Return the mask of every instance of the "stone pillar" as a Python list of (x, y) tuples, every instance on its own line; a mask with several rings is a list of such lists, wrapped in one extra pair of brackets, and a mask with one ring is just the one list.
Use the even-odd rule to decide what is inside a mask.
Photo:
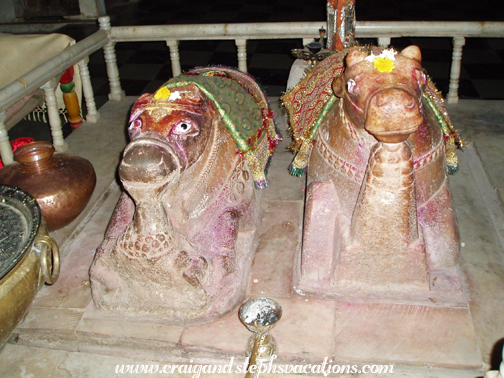
[(459, 98), (458, 96), (458, 92), (460, 76), (462, 55), (462, 50), (465, 43), (465, 37), (458, 36), (453, 38), (453, 44), (452, 63), (450, 77), (449, 91), (447, 95), (447, 103), (451, 104), (458, 103)]
[(247, 73), (247, 53), (246, 46), (247, 40), (243, 39), (236, 39), (235, 42), (238, 51), (237, 55), (238, 61), (238, 69), (243, 72)]
[[(121, 101), (125, 96), (125, 92), (122, 90), (120, 82), (119, 71), (117, 65), (117, 61), (114, 47), (115, 43), (111, 41), (104, 46), (104, 57), (105, 59), (110, 88), (109, 99), (112, 101)], [(111, 27), (110, 23), (110, 19), (107, 15), (99, 18), (100, 29), (107, 31), (110, 31)]]
[(10, 144), (8, 135), (5, 124), (6, 116), (6, 110), (0, 112), (0, 157), (4, 165), (7, 165), (13, 162), (13, 153), (12, 148)]
[(89, 57), (86, 57), (78, 63), (80, 76), (81, 77), (83, 93), (85, 99), (87, 112), (85, 121), (95, 123), (100, 119), (100, 114), (97, 110), (94, 98), (94, 94), (92, 86), (88, 67)]
[(170, 49), (170, 58), (172, 66), (172, 71), (173, 77), (178, 76), (182, 73), (182, 69), (180, 65), (180, 55), (178, 49), (178, 41), (170, 40), (166, 40), (166, 44)]
[(178, 43), (180, 43), (176, 40), (167, 40), (166, 43), (170, 50), (170, 56), (172, 68), (172, 71), (173, 77), (178, 76), (182, 73), (181, 69), (180, 58), (178, 47)]
[(68, 147), (64, 139), (62, 129), (61, 121), (55, 94), (55, 89), (58, 83), (56, 79), (52, 79), (41, 87), (44, 91), (49, 123), (51, 128), (52, 142), (57, 152), (62, 152), (66, 151)]

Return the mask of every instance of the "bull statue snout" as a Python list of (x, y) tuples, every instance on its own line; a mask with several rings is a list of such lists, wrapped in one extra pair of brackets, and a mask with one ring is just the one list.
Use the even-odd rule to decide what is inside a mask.
[(389, 88), (378, 91), (372, 98), (369, 103), (365, 125), (365, 129), (376, 137), (379, 141), (389, 143), (398, 143), (407, 139), (409, 135), (416, 131), (423, 121), (423, 117), (420, 111), (420, 101), (416, 95), (407, 89), (397, 88)]
[(149, 132), (137, 138), (130, 143), (125, 150), (123, 155), (123, 159), (119, 167), (119, 174), (121, 181), (127, 185), (128, 182), (143, 183), (155, 186), (166, 184), (181, 175), (181, 164), (180, 160), (170, 145), (163, 141), (161, 135), (157, 136), (156, 133)]

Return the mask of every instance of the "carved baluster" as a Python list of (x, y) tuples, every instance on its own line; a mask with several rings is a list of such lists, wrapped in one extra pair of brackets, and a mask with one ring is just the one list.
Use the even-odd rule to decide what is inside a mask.
[(41, 88), (44, 90), (49, 122), (53, 141), (52, 142), (57, 152), (62, 152), (66, 151), (68, 147), (64, 139), (62, 129), (61, 121), (55, 94), (55, 89), (58, 83), (57, 79), (53, 79), (44, 84)]
[(447, 95), (447, 103), (458, 103), (459, 98), (458, 93), (460, 74), (461, 69), (462, 49), (465, 44), (465, 38), (463, 37), (457, 36), (453, 38), (453, 46), (452, 63), (450, 77), (449, 91)]
[(89, 57), (86, 57), (78, 63), (80, 76), (81, 78), (83, 94), (85, 99), (87, 111), (86, 117), (86, 121), (89, 122), (96, 123), (100, 118), (100, 114), (97, 110), (94, 98), (94, 94), (92, 86), (88, 67)]
[[(124, 98), (125, 94), (121, 87), (119, 75), (119, 71), (117, 65), (117, 61), (114, 47), (116, 43), (112, 42), (108, 42), (104, 47), (104, 55), (107, 69), (107, 73), (109, 81), (110, 88), (109, 99), (113, 101), (120, 101)], [(107, 15), (99, 18), (100, 29), (107, 31), (111, 30), (110, 19)]]
[(391, 42), (391, 38), (389, 37), (381, 37), (379, 38), (378, 39), (378, 45), (383, 47), (387, 47), (389, 46)]
[(172, 68), (172, 73), (174, 77), (180, 75), (182, 71), (181, 70), (180, 57), (178, 47), (178, 43), (180, 43), (176, 40), (167, 40), (166, 43), (170, 50), (170, 56)]
[(238, 58), (238, 69), (243, 72), (247, 73), (248, 72), (247, 67), (247, 55), (246, 46), (247, 40), (243, 39), (234, 40), (238, 50), (237, 56)]
[(12, 148), (10, 144), (8, 134), (5, 126), (6, 114), (6, 110), (0, 112), (0, 156), (4, 165), (9, 164), (13, 162), (13, 153)]

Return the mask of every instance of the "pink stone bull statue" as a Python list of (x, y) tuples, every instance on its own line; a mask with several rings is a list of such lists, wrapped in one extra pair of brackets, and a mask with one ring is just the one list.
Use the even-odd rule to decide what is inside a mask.
[(240, 72), (220, 67), (193, 70), (168, 82), (154, 94), (144, 94), (134, 104), (131, 114), (129, 132), (132, 142), (126, 147), (119, 169), (119, 176), (126, 192), (122, 194), (110, 221), (104, 241), (97, 250), (90, 272), (93, 301), (99, 309), (112, 310), (141, 319), (178, 323), (205, 322), (228, 312), (244, 299), (255, 244), (258, 219), (258, 192), (253, 186), (263, 188), (266, 184), (265, 169), (279, 139), (266, 98), (253, 80)]
[(291, 128), (294, 138), (294, 149), (298, 151), (292, 166), (292, 173), (300, 174), (309, 161), (308, 182), (302, 250), (298, 259), (294, 282), (298, 290), (319, 293), (405, 296), (426, 298), (432, 290), (438, 290), (448, 296), (461, 292), (456, 266), (459, 253), (459, 234), (448, 181), (445, 154), (445, 140), (452, 162), (455, 143), (460, 141), (454, 132), (441, 99), (421, 67), (421, 53), (419, 47), (411, 46), (399, 52), (392, 49), (358, 48), (331, 56), (321, 63), (283, 99), (291, 118)]

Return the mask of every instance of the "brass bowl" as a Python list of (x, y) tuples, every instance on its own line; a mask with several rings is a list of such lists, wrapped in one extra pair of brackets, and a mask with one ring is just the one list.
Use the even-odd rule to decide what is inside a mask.
[(59, 273), (59, 252), (56, 244), (47, 234), (47, 227), (41, 215), (39, 206), (34, 198), (26, 192), (18, 188), (4, 185), (0, 185), (0, 348), (6, 342), (14, 329), (25, 316), (39, 289), (44, 282), (51, 284), (57, 280)]

